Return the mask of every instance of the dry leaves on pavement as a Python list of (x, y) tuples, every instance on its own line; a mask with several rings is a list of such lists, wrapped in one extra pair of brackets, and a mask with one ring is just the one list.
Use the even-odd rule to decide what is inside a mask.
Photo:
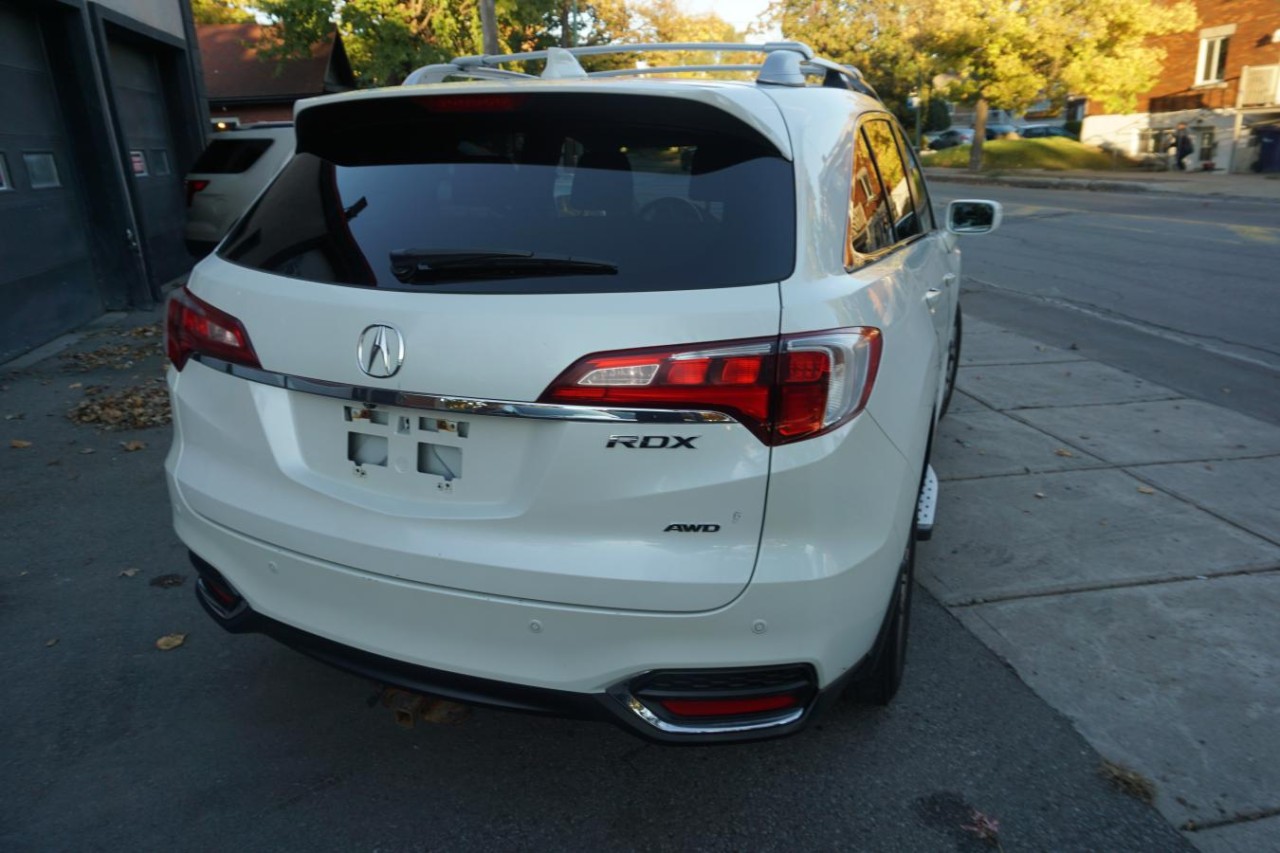
[(184, 644), (187, 634), (181, 633), (166, 634), (155, 641), (156, 648), (162, 651), (166, 651), (178, 648)]
[(1155, 489), (1151, 487), (1147, 486), (1140, 486), (1136, 488), (1138, 492), (1145, 495), (1151, 495), (1155, 494)]
[(161, 354), (161, 345), (157, 342), (136, 345), (122, 344), (109, 345), (90, 351), (75, 351), (61, 353), (59, 358), (68, 363), (68, 367), (84, 371), (107, 367), (118, 370), (126, 370), (134, 368), (139, 361)]
[(133, 567), (124, 569), (120, 572), (119, 576), (129, 578), (133, 578), (141, 571), (137, 568), (131, 568)]
[(1055, 455), (1060, 456), (1058, 457), (1073, 458), (1074, 457), (1074, 453), (1064, 448), (1059, 448), (1054, 451)]
[(183, 585), (186, 579), (185, 575), (177, 574), (164, 574), (156, 577), (150, 580), (149, 585), (164, 588), (171, 588)]
[(128, 441), (123, 441), (119, 443), (125, 452), (135, 452), (145, 449), (147, 446), (146, 442), (135, 440)]
[(130, 337), (140, 339), (157, 339), (162, 338), (164, 331), (161, 323), (157, 322), (151, 324), (135, 327), (120, 333), (124, 337)]
[(68, 411), (68, 417), (76, 423), (100, 426), (106, 429), (140, 429), (170, 424), (171, 419), (168, 392), (162, 379), (155, 379), (141, 385), (131, 387), (112, 394), (92, 395)]
[(12, 439), (9, 446), (13, 449), (24, 449), (32, 446), (32, 442), (19, 439)]

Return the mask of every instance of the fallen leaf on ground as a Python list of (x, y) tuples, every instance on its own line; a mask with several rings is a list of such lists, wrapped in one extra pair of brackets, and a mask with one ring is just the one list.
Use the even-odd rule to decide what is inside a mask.
[(68, 385), (68, 389), (72, 389), (72, 390), (81, 388), (84, 383), (76, 382)]
[(132, 369), (137, 361), (161, 354), (161, 348), (158, 342), (135, 345), (121, 344), (104, 346), (94, 350), (85, 352), (65, 352), (58, 357), (83, 372), (99, 368), (108, 367), (118, 370)]
[(136, 452), (144, 449), (148, 446), (145, 442), (137, 440), (132, 440), (125, 442), (120, 442), (120, 446), (127, 452)]
[(92, 454), (96, 452), (93, 448), (83, 448), (78, 452), (83, 455), (87, 455)]
[(103, 386), (85, 390), (87, 398), (67, 413), (68, 418), (79, 424), (96, 425), (109, 429), (139, 429), (170, 424), (171, 418), (167, 388), (161, 383), (150, 382), (111, 394), (96, 396)]
[(13, 439), (10, 443), (11, 449), (24, 449), (32, 446), (32, 442), (18, 439)]
[(134, 577), (138, 574), (140, 570), (136, 568), (127, 568), (121, 571), (119, 576), (124, 577), (130, 578)]
[(149, 585), (164, 588), (171, 588), (181, 586), (185, 581), (185, 576), (180, 574), (166, 574), (152, 578)]
[(5, 415), (5, 420), (20, 420), (25, 419), (25, 413), (13, 413)]
[(183, 645), (187, 634), (179, 633), (174, 633), (161, 636), (155, 643), (156, 648), (163, 651), (171, 650), (179, 647)]
[(999, 821), (973, 808), (970, 817), (971, 823), (963, 824), (961, 828), (994, 847), (999, 847)]
[(1103, 759), (1099, 767), (1099, 773), (1119, 789), (1125, 793), (1149, 804), (1154, 802), (1156, 791), (1154, 783), (1144, 775), (1122, 764)]
[(1054, 451), (1055, 455), (1062, 457), (1071, 458), (1075, 457), (1071, 451), (1064, 448), (1059, 448)]
[(156, 338), (163, 335), (163, 330), (160, 323), (155, 323), (147, 325), (140, 326), (121, 332), (120, 336), (124, 337), (143, 338)]
[(45, 646), (47, 647), (51, 647), (55, 645), (59, 642), (59, 638), (53, 638), (46, 641)]
[(1045, 493), (1041, 492), (1035, 492), (1034, 497), (1038, 499), (1042, 499), (1045, 497)]
[(1155, 489), (1151, 487), (1147, 486), (1140, 486), (1136, 488), (1138, 492), (1143, 494), (1150, 495), (1155, 494)]

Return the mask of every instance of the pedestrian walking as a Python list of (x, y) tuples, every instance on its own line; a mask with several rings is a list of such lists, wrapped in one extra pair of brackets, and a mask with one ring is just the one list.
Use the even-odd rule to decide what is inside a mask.
[(1194, 152), (1194, 143), (1187, 127), (1186, 123), (1179, 123), (1177, 127), (1174, 146), (1175, 150), (1177, 169), (1184, 172), (1187, 168), (1184, 160)]

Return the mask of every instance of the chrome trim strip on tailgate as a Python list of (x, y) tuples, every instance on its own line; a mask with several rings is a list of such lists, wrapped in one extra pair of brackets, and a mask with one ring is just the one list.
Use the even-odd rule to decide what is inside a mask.
[(233, 363), (196, 353), (190, 359), (217, 371), (250, 381), (284, 389), (373, 405), (383, 405), (452, 413), (551, 420), (641, 423), (738, 423), (731, 415), (715, 411), (603, 408), (513, 401), (500, 401), (458, 397), (450, 397), (310, 379)]

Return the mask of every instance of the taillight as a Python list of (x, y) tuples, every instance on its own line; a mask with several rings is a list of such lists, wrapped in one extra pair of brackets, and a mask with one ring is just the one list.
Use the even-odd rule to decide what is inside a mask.
[(190, 207), (196, 194), (202, 191), (209, 186), (210, 181), (206, 179), (189, 179), (185, 181), (186, 191), (186, 201), (187, 207)]
[(195, 353), (212, 356), (229, 362), (256, 367), (261, 366), (243, 324), (236, 318), (208, 304), (184, 287), (173, 294), (167, 307), (166, 346), (168, 357), (178, 370), (182, 370), (190, 356)]
[(878, 328), (856, 327), (829, 331), (744, 340), (595, 354), (584, 357), (561, 374), (540, 397), (540, 402), (599, 406), (720, 411), (738, 420), (766, 444), (777, 445), (813, 437), (835, 429), (857, 415), (865, 406), (875, 380), (881, 352), (881, 337)]

